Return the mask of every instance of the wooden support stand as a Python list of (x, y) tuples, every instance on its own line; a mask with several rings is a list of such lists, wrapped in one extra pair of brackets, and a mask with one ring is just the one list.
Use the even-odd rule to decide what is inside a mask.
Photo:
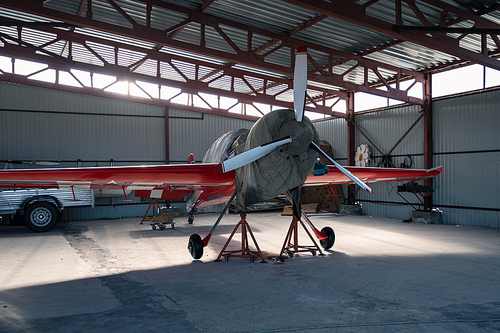
[[(154, 198), (152, 201), (149, 205), (147, 210), (143, 218), (140, 223), (141, 224), (143, 224), (144, 221), (152, 221), (154, 216), (155, 216), (155, 207), (158, 207), (159, 210), (162, 215), (163, 213), (160, 207)], [(153, 217), (147, 217), (147, 215), (152, 205), (153, 207)]]
[[(261, 259), (260, 263), (265, 263), (262, 253), (260, 249), (248, 223), (246, 220), (246, 213), (240, 213), (241, 219), (237, 225), (236, 225), (227, 241), (218, 256), (216, 261), (220, 261), (220, 259), (223, 255), (225, 257), (225, 261), (228, 261), (230, 257), (238, 257), (249, 258), (252, 263), (254, 261), (255, 257), (259, 257)], [(241, 225), (241, 250), (226, 251), (226, 249), (233, 237), (236, 232)], [(249, 233), (257, 250), (252, 252), (249, 248), (248, 237)]]
[[(295, 253), (300, 252), (311, 252), (314, 257), (318, 251), (320, 255), (324, 255), (321, 250), (317, 243), (302, 221), (298, 219), (294, 215), (287, 234), (282, 248), (280, 252), (280, 257), (287, 253), (291, 259)], [(306, 232), (309, 237), (314, 245), (304, 246), (298, 245), (299, 241), (299, 223)], [(291, 242), (293, 238), (293, 243)]]

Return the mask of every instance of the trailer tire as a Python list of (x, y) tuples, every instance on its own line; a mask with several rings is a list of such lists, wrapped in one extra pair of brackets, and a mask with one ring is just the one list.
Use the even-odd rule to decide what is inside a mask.
[(35, 232), (45, 232), (51, 230), (57, 223), (59, 219), (59, 212), (53, 204), (46, 202), (34, 202), (25, 209), (23, 216), (24, 221), (26, 226), (31, 230)]

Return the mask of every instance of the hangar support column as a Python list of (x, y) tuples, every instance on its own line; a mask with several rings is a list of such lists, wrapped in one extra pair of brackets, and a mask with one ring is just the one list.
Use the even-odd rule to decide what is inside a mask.
[[(355, 131), (354, 120), (355, 116), (354, 111), (354, 93), (349, 91), (346, 103), (347, 105), (347, 134), (347, 162), (348, 166), (355, 166), (355, 161), (354, 157), (355, 153)], [(354, 204), (355, 200), (355, 185), (348, 185), (348, 195), (347, 200), (350, 205)]]
[(165, 106), (165, 164), (169, 164), (169, 110), (168, 106)]
[[(433, 168), (433, 124), (432, 120), (433, 116), (432, 107), (432, 77), (431, 73), (426, 73), (424, 77), (425, 78), (424, 87), (424, 148), (424, 167), (427, 169)], [(433, 195), (430, 191), (429, 194), (424, 197), (424, 210), (428, 211), (432, 210), (433, 206)], [(425, 185), (430, 187), (431, 192), (433, 189), (433, 178), (428, 178), (430, 179), (425, 180)]]

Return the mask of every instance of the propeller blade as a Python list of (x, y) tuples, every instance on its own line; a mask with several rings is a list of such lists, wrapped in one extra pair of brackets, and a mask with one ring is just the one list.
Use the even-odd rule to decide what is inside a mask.
[(235, 156), (224, 161), (216, 166), (216, 173), (218, 174), (227, 172), (236, 169), (252, 162), (268, 154), (280, 146), (292, 142), (292, 138), (288, 137), (287, 138), (275, 141), (259, 146), (253, 148)]
[(307, 88), (307, 47), (298, 47), (295, 61), (294, 76), (293, 96), (294, 100), (295, 118), (298, 121), (302, 121), (304, 115), (306, 98)]
[(359, 186), (365, 190), (370, 193), (372, 193), (372, 189), (370, 187), (349, 171), (339, 164), (324, 152), (323, 151), (318, 145), (313, 142), (310, 145), (311, 148), (322, 155), (326, 158), (345, 175), (355, 183)]

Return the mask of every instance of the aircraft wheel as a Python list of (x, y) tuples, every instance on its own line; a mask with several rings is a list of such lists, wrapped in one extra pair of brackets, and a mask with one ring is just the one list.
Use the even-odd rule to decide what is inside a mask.
[(192, 216), (191, 214), (188, 218), (188, 222), (189, 224), (193, 224), (194, 218), (193, 214)]
[(324, 227), (321, 231), (323, 233), (328, 236), (328, 239), (320, 240), (320, 243), (322, 247), (326, 250), (330, 249), (334, 244), (335, 240), (335, 234), (332, 228), (328, 227)]
[(204, 245), (203, 241), (199, 235), (198, 234), (194, 234), (190, 236), (188, 244), (188, 250), (193, 258), (196, 259), (200, 259), (203, 255), (203, 249)]

